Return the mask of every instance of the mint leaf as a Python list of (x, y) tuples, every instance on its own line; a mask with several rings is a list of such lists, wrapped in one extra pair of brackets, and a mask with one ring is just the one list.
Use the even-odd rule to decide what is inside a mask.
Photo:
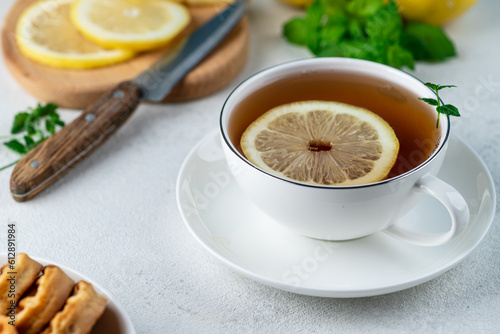
[(363, 18), (367, 18), (373, 15), (383, 8), (384, 4), (382, 0), (353, 0), (348, 2), (345, 8), (348, 13), (357, 17)]
[(34, 135), (36, 132), (36, 128), (35, 130), (36, 124), (36, 118), (32, 115), (34, 114), (29, 114), (25, 121), (24, 128), (24, 130), (30, 135)]
[(458, 86), (452, 85), (438, 85), (438, 90), (440, 90), (446, 88), (455, 88)]
[(430, 52), (427, 45), (423, 41), (418, 38), (414, 36), (410, 35), (403, 31), (400, 37), (400, 45), (411, 52), (415, 60), (425, 60), (430, 58)]
[(404, 26), (396, 4), (393, 0), (317, 0), (307, 7), (305, 17), (293, 18), (283, 26), (283, 36), (292, 43), (305, 46), (316, 56), (326, 56), (349, 57), (369, 60), (389, 65), (398, 68), (406, 67), (414, 70), (415, 60), (442, 60), (455, 54), (453, 44), (440, 28), (420, 23), (414, 23)]
[(449, 57), (456, 56), (456, 52), (453, 44), (449, 38), (445, 34), (443, 30), (439, 27), (423, 23), (410, 23), (405, 27), (404, 32), (406, 35), (419, 40), (426, 50), (425, 55), (421, 55), (423, 60), (434, 61), (442, 61)]
[(306, 8), (306, 19), (308, 23), (309, 27), (307, 28), (312, 29), (319, 27), (322, 23), (322, 21), (323, 17), (327, 17), (327, 15), (321, 1), (315, 1)]
[(347, 4), (348, 4), (348, 0), (317, 0), (323, 9), (324, 13), (328, 15), (329, 16), (336, 15), (340, 13), (344, 14), (344, 10)]
[(31, 149), (33, 147), (34, 147), (35, 142), (34, 141), (31, 137), (27, 136), (22, 137), (24, 138), (26, 144), (25, 147), (27, 151)]
[(373, 50), (370, 45), (363, 41), (344, 40), (339, 44), (339, 48), (343, 56), (346, 57), (362, 59), (368, 59), (373, 58)]
[(50, 133), (50, 134), (54, 134), (56, 130), (56, 126), (54, 121), (50, 119), (46, 119), (45, 124), (46, 131)]
[(337, 44), (341, 40), (344, 35), (346, 31), (345, 27), (341, 26), (333, 25), (335, 26), (328, 26), (323, 28), (319, 33), (319, 47), (322, 49), (332, 44)]
[(398, 68), (405, 66), (413, 70), (414, 68), (414, 58), (411, 52), (404, 48), (398, 44), (395, 44), (388, 47), (387, 52), (387, 64), (393, 67)]
[(428, 82), (424, 85), (433, 90), (436, 95), (437, 99), (423, 98), (418, 99), (421, 100), (433, 106), (437, 106), (436, 109), (437, 113), (436, 128), (439, 126), (440, 115), (443, 114), (450, 116), (455, 116), (460, 117), (460, 114), (458, 110), (455, 106), (449, 104), (441, 105), (441, 100), (439, 100), (439, 90), (446, 88), (452, 88), (457, 86), (451, 85), (439, 85)]
[(448, 104), (440, 106), (439, 105), (436, 109), (439, 113), (451, 116), (455, 116), (459, 118), (460, 114), (458, 110), (455, 106)]
[(352, 20), (349, 20), (346, 26), (347, 31), (346, 31), (349, 36), (354, 40), (362, 40), (366, 37), (363, 26), (359, 20), (355, 19), (350, 19)]
[(396, 5), (393, 1), (390, 1), (389, 4), (368, 18), (365, 29), (367, 35), (371, 38), (381, 40), (400, 43), (399, 42), (402, 29), (402, 21)]
[(56, 125), (60, 126), (61, 127), (65, 126), (65, 122), (58, 119), (59, 120), (56, 120), (54, 121)]
[(342, 57), (344, 56), (340, 48), (340, 44), (331, 44), (327, 45), (316, 53), (317, 58), (318, 57)]
[(428, 82), (424, 84), (424, 85), (433, 90), (437, 92), (439, 89), (439, 85)]
[(419, 98), (419, 100), (421, 100), (429, 104), (430, 105), (434, 106), (438, 106), (439, 104), (439, 103), (436, 99), (428, 98)]
[(4, 145), (13, 151), (20, 154), (24, 154), (27, 153), (25, 146), (17, 140), (16, 141), (15, 139), (8, 142), (4, 143)]
[(23, 131), (24, 129), (25, 122), (27, 118), (30, 115), (26, 112), (23, 112), (19, 113), (15, 116), (11, 131), (11, 134), (17, 134)]
[(308, 29), (306, 20), (301, 18), (294, 18), (285, 24), (283, 28), (283, 33), (289, 42), (299, 45), (306, 45), (307, 41)]
[(47, 103), (47, 104), (43, 106), (39, 104), (38, 104), (37, 108), (39, 111), (39, 115), (40, 117), (44, 117), (54, 113), (58, 106), (52, 103)]
[[(13, 151), (22, 155), (27, 153), (51, 135), (53, 135), (56, 131), (57, 126), (64, 126), (64, 124), (56, 110), (57, 110), (58, 106), (51, 103), (45, 105), (39, 104), (34, 108), (28, 108), (28, 111), (19, 112), (19, 113), (15, 115), (11, 133), (19, 136), (8, 136), (8, 138), (14, 138), (9, 141), (2, 144)], [(1, 171), (17, 163), (16, 161), (0, 168)], [(24, 145), (22, 142), (24, 139)]]
[(313, 54), (318, 55), (321, 51), (320, 47), (321, 43), (321, 38), (319, 29), (314, 31), (310, 31), (306, 39), (306, 45)]

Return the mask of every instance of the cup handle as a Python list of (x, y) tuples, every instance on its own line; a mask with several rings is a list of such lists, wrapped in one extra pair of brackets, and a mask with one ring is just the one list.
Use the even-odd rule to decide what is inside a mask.
[(435, 198), (441, 202), (447, 209), (451, 217), (451, 226), (449, 231), (439, 234), (435, 234), (421, 233), (408, 230), (396, 224), (391, 225), (385, 232), (392, 237), (418, 245), (425, 246), (439, 246), (449, 241), (461, 233), (465, 228), (469, 221), (470, 215), (468, 206), (462, 195), (453, 187), (436, 177), (430, 174), (426, 174), (418, 180), (414, 187), (414, 191), (422, 192)]

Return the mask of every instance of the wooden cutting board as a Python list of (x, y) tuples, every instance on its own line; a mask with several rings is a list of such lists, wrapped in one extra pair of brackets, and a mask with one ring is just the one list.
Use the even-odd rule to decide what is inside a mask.
[[(81, 70), (73, 70), (53, 68), (34, 62), (22, 55), (17, 46), (14, 36), (15, 28), (18, 18), (24, 9), (37, 0), (18, 0), (11, 9), (5, 20), (1, 34), (3, 56), (7, 67), (23, 88), (40, 100), (55, 103), (64, 108), (83, 109), (121, 82), (132, 79), (152, 65), (157, 60), (165, 54), (172, 51), (177, 42), (158, 50), (140, 54), (131, 60), (119, 64), (95, 69)], [(242, 69), (246, 61), (248, 46), (248, 23), (245, 17), (217, 48), (183, 79), (164, 100), (164, 102), (181, 101), (195, 99), (211, 94), (229, 84)], [(205, 6), (201, 7), (191, 7), (192, 23), (178, 39), (179, 41), (222, 9), (222, 6)]]

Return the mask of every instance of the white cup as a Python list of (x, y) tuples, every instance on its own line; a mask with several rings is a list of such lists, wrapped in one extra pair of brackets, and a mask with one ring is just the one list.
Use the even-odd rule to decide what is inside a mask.
[[(435, 94), (420, 81), (406, 73), (387, 66), (367, 61), (343, 58), (315, 58), (289, 62), (272, 67), (256, 74), (239, 85), (228, 97), (223, 107), (220, 118), (220, 128), (224, 153), (234, 177), (245, 194), (265, 213), (279, 223), (287, 228), (309, 237), (327, 240), (347, 240), (363, 237), (382, 231), (396, 238), (412, 243), (425, 246), (435, 246), (444, 244), (457, 236), (463, 231), (469, 220), (469, 210), (467, 204), (461, 194), (451, 186), (435, 176), (438, 172), (445, 158), (450, 131), (450, 122), (448, 117), (442, 116), (439, 123), (440, 137), (435, 150), (427, 160), (406, 173), (375, 183), (357, 186), (336, 187), (330, 186), (318, 186), (300, 183), (278, 177), (258, 168), (246, 159), (237, 149), (237, 144), (231, 141), (229, 128), (231, 116), (239, 110), (235, 107), (255, 91), (281, 78), (294, 74), (327, 70), (334, 75), (336, 70), (347, 71), (356, 75), (368, 75), (388, 81), (396, 87), (401, 87), (414, 93), (420, 97), (436, 98)], [(430, 234), (412, 231), (398, 225), (398, 219), (414, 207), (422, 193), (434, 197), (444, 205), (451, 217), (451, 223), (448, 231), (438, 234)]]

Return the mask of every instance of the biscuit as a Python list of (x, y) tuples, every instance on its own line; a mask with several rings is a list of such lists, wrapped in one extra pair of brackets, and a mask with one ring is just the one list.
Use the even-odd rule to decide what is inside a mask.
[(53, 317), (63, 306), (70, 294), (74, 285), (74, 281), (70, 278), (59, 268), (52, 265), (48, 265), (43, 269), (43, 273), (30, 288), (22, 299), (18, 301), (18, 306), (16, 318), (16, 327), (20, 334), (32, 334), (39, 333), (50, 321)]
[[(0, 278), (0, 309), (2, 310), (2, 314), (7, 314), (7, 311), (11, 305), (11, 300), (17, 303), (20, 298), (35, 281), (41, 271), (43, 266), (39, 263), (33, 260), (27, 255), (23, 253), (18, 253), (15, 259), (14, 268), (10, 269), (10, 263), (5, 264), (0, 270), (1, 271)], [(11, 282), (10, 277), (15, 276), (15, 288), (11, 290)], [(11, 274), (13, 272), (16, 274)]]
[(107, 301), (106, 298), (100, 295), (96, 292), (91, 284), (84, 281), (79, 281), (75, 286), (73, 290), (73, 294), (68, 298), (63, 309), (54, 316), (49, 325), (41, 334), (64, 334), (68, 333), (77, 334), (85, 334), (89, 333), (96, 322), (105, 310)]
[(18, 334), (18, 332), (16, 329), (16, 327), (10, 324), (9, 323), (10, 319), (8, 317), (1, 315), (0, 316), (0, 334)]

